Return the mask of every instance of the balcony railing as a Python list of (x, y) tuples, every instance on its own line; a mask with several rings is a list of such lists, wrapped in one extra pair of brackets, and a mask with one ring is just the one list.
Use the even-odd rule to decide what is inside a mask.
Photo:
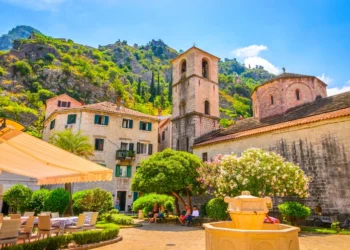
[(116, 159), (119, 160), (133, 160), (135, 157), (135, 151), (133, 150), (117, 150), (116, 153)]

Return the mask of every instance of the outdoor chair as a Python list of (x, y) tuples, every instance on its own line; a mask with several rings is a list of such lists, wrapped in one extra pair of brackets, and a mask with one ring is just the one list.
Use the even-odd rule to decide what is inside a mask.
[(58, 227), (52, 227), (52, 225), (51, 220), (49, 215), (39, 215), (38, 218), (38, 230), (37, 237), (39, 240), (42, 234), (44, 239), (44, 235), (47, 235), (47, 237), (50, 237), (52, 233), (58, 235), (60, 231), (60, 228)]
[(35, 212), (25, 212), (23, 216), (26, 217), (34, 216)]
[(21, 224), (21, 220), (19, 219), (13, 219), (9, 220), (4, 220), (0, 231), (0, 244), (2, 247), (5, 246), (15, 245), (17, 243), (20, 226)]
[(98, 214), (100, 213), (96, 212), (92, 212), (91, 216), (90, 217), (90, 223), (88, 224), (84, 224), (83, 227), (84, 230), (90, 230), (95, 229), (98, 217)]
[(59, 213), (58, 212), (55, 212), (51, 213), (51, 218), (59, 218)]
[(19, 234), (18, 239), (23, 239), (23, 242), (26, 242), (26, 240), (30, 240), (28, 241), (30, 242), (32, 235), (35, 220), (35, 216), (33, 215), (31, 216), (29, 216), (29, 217), (24, 228), (20, 231), (20, 236)]
[(71, 226), (67, 226), (64, 228), (64, 232), (71, 232), (69, 233), (75, 232), (82, 231), (84, 226), (85, 218), (85, 214), (79, 214), (79, 215), (76, 225)]
[(42, 215), (45, 216), (46, 215), (51, 216), (51, 212), (42, 212), (38, 215)]
[(11, 220), (16, 219), (21, 219), (21, 214), (9, 214), (9, 216)]

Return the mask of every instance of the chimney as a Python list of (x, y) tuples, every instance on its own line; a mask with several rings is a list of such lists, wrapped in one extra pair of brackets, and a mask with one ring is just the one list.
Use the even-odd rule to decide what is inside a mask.
[(117, 110), (120, 110), (121, 104), (121, 97), (119, 96), (117, 96), (116, 100)]
[(285, 67), (282, 68), (284, 74), (285, 72), (286, 74), (286, 70)]
[(158, 110), (158, 115), (159, 117), (162, 116), (162, 109), (160, 107)]

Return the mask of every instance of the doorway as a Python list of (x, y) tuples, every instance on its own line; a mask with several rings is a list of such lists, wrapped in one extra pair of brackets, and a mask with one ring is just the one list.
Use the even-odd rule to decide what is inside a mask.
[(126, 209), (126, 191), (117, 191), (117, 198), (119, 198), (120, 204), (120, 211), (125, 211)]

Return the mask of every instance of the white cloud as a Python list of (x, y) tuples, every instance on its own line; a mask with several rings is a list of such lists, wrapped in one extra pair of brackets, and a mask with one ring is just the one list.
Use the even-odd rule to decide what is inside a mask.
[(346, 92), (350, 91), (350, 80), (348, 81), (342, 86), (341, 87), (327, 88), (327, 92), (328, 96), (331, 96)]
[(232, 51), (232, 54), (242, 59), (246, 67), (249, 67), (254, 68), (257, 66), (263, 66), (265, 70), (273, 74), (277, 74), (281, 71), (280, 70), (270, 62), (263, 58), (259, 56), (260, 52), (267, 50), (268, 50), (268, 47), (264, 45), (251, 45), (246, 47), (236, 49)]
[(267, 46), (263, 45), (253, 45), (249, 46), (237, 49), (231, 52), (234, 54), (238, 57), (243, 58), (253, 57), (258, 56), (261, 51), (268, 50)]
[(53, 11), (57, 10), (57, 7), (64, 2), (68, 0), (2, 0), (0, 1), (4, 2), (22, 7), (23, 7), (35, 10), (46, 10)]
[(321, 76), (317, 76), (317, 78), (318, 78), (322, 81), (327, 84), (330, 84), (333, 80), (331, 77), (327, 76), (326, 76), (323, 72)]

